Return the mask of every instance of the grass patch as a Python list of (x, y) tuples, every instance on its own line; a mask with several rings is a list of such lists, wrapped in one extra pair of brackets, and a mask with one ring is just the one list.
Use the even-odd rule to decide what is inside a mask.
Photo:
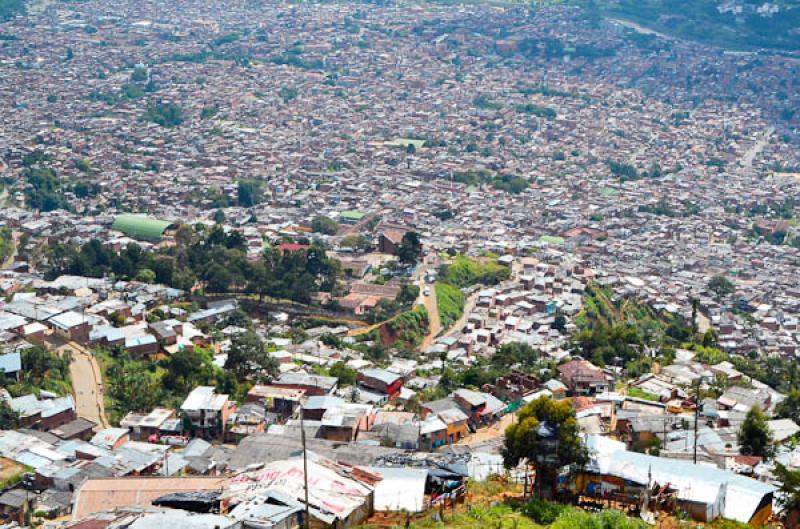
[(397, 138), (390, 141), (385, 142), (385, 146), (396, 147), (401, 147), (405, 148), (409, 145), (413, 145), (417, 149), (421, 148), (425, 145), (426, 141), (425, 140), (405, 138)]
[(627, 391), (627, 395), (631, 397), (649, 401), (658, 402), (659, 400), (658, 396), (651, 393), (645, 391), (637, 387), (630, 387)]
[(465, 299), (464, 295), (458, 287), (448, 283), (438, 282), (435, 286), (435, 294), (437, 297), (438, 310), (442, 328), (446, 329), (453, 325), (463, 315), (465, 303)]
[(452, 263), (446, 267), (444, 278), (446, 282), (459, 288), (465, 288), (476, 284), (495, 285), (502, 281), (507, 280), (510, 276), (510, 268), (499, 264), (491, 259), (482, 259), (480, 260), (472, 259), (462, 255), (456, 255)]

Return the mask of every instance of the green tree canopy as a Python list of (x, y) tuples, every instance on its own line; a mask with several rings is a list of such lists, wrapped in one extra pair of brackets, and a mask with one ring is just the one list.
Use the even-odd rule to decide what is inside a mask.
[(795, 388), (790, 391), (784, 400), (777, 404), (775, 411), (775, 415), (780, 418), (787, 418), (800, 423), (800, 389)]
[(760, 408), (754, 406), (747, 414), (745, 419), (737, 435), (737, 439), (740, 446), (740, 452), (744, 455), (767, 457), (771, 456), (772, 452), (772, 440), (765, 415)]
[(783, 510), (788, 515), (800, 512), (800, 471), (789, 469), (778, 461), (773, 472), (775, 478), (782, 484), (779, 488), (779, 494), (775, 495), (776, 502)]
[(278, 374), (278, 365), (276, 360), (269, 354), (260, 338), (253, 332), (248, 330), (235, 336), (232, 341), (225, 367), (235, 372), (240, 379), (251, 378), (259, 381), (268, 379)]
[(329, 235), (336, 235), (339, 225), (332, 218), (320, 215), (313, 218), (311, 225), (312, 231), (315, 233), (319, 233)]
[(336, 377), (338, 380), (339, 387), (351, 386), (355, 384), (357, 379), (357, 372), (352, 368), (348, 366), (343, 362), (339, 361), (334, 364), (329, 370), (330, 376)]
[(565, 466), (577, 468), (586, 464), (589, 458), (588, 451), (579, 436), (580, 430), (575, 414), (575, 410), (568, 401), (556, 401), (546, 397), (542, 397), (528, 404), (518, 412), (517, 421), (506, 429), (505, 445), (502, 451), (505, 465), (510, 468), (524, 462), (536, 466), (536, 489), (539, 496), (549, 498), (553, 495), (558, 471)]
[(722, 275), (715, 275), (709, 280), (708, 285), (709, 290), (719, 299), (727, 297), (731, 295), (735, 292), (735, 287), (732, 282)]
[(418, 260), (422, 252), (422, 247), (419, 236), (416, 232), (410, 231), (404, 234), (401, 241), (397, 248), (397, 254), (400, 261), (406, 264), (415, 264)]
[(254, 180), (239, 180), (237, 187), (238, 204), (242, 207), (252, 207), (262, 202), (263, 198), (263, 194), (261, 182)]

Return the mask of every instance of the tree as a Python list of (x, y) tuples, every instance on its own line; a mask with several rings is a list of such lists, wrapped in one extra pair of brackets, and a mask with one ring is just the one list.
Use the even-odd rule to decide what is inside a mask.
[(774, 476), (781, 484), (779, 488), (779, 494), (775, 495), (776, 502), (785, 514), (786, 519), (785, 522), (786, 527), (792, 528), (797, 527), (797, 519), (800, 512), (800, 471), (796, 470), (791, 470), (782, 464), (778, 462), (773, 472)]
[(3, 400), (4, 401), (0, 401), (0, 430), (15, 430), (22, 426), (20, 416), (15, 410), (13, 410), (7, 402)]
[(563, 314), (559, 314), (554, 317), (554, 320), (551, 325), (551, 328), (558, 330), (560, 333), (564, 334), (566, 331), (566, 325), (567, 321), (565, 316)]
[(240, 180), (237, 185), (238, 193), (238, 204), (242, 207), (251, 207), (257, 205), (263, 200), (261, 184), (260, 182), (252, 180)]
[(150, 121), (164, 127), (171, 128), (176, 127), (182, 124), (184, 120), (182, 108), (176, 104), (172, 103), (166, 103), (159, 102), (148, 105), (145, 112), (141, 117), (141, 121)]
[(142, 82), (147, 80), (148, 76), (147, 68), (145, 67), (136, 66), (133, 71), (131, 75), (131, 81), (136, 82)]
[(181, 349), (177, 351), (166, 360), (164, 364), (166, 372), (162, 380), (164, 387), (178, 395), (186, 394), (199, 385), (208, 385), (213, 379), (214, 367), (208, 355), (194, 349)]
[(150, 284), (154, 283), (156, 279), (156, 274), (152, 269), (144, 268), (137, 271), (135, 278), (136, 280), (141, 282)]
[(553, 498), (559, 470), (567, 466), (573, 469), (578, 468), (588, 463), (589, 458), (588, 451), (579, 436), (580, 430), (573, 407), (568, 401), (555, 401), (547, 397), (541, 397), (522, 408), (518, 413), (517, 422), (506, 429), (506, 440), (502, 453), (506, 467), (511, 468), (523, 463), (535, 465), (536, 471), (536, 489), (538, 497)]
[(491, 358), (491, 362), (495, 367), (506, 369), (516, 365), (520, 365), (529, 368), (536, 364), (539, 358), (540, 354), (529, 345), (518, 342), (510, 342), (502, 345)]
[(264, 379), (276, 376), (278, 372), (278, 365), (276, 360), (267, 352), (261, 339), (253, 331), (246, 331), (235, 336), (232, 341), (225, 367), (234, 371), (240, 379), (251, 377), (258, 379)]
[(220, 209), (217, 209), (214, 213), (212, 217), (212, 219), (216, 224), (220, 224), (224, 222), (225, 220), (225, 216), (224, 212)]
[(340, 243), (340, 246), (344, 248), (350, 248), (356, 250), (364, 251), (368, 250), (371, 246), (370, 240), (362, 235), (348, 235), (343, 238)]
[(329, 371), (330, 376), (337, 378), (339, 387), (351, 386), (355, 384), (357, 379), (357, 372), (352, 368), (348, 366), (343, 362), (339, 361), (332, 366)]
[(404, 234), (400, 243), (397, 248), (397, 254), (400, 261), (406, 264), (415, 264), (421, 255), (422, 247), (418, 234), (412, 231), (409, 231)]
[(338, 230), (338, 223), (328, 217), (320, 215), (320, 216), (315, 216), (311, 223), (311, 228), (314, 233), (321, 233), (327, 235), (335, 235)]
[(226, 268), (218, 264), (214, 264), (210, 270), (207, 284), (209, 291), (213, 292), (222, 293), (226, 292), (231, 284), (232, 278), (230, 271)]
[(755, 456), (768, 457), (772, 454), (771, 437), (768, 426), (766, 417), (759, 407), (754, 406), (747, 414), (745, 419), (737, 436), (741, 454)]
[(800, 389), (795, 388), (790, 391), (784, 400), (777, 404), (775, 411), (775, 415), (780, 418), (787, 418), (800, 423)]
[(708, 281), (708, 287), (715, 295), (718, 301), (731, 295), (735, 292), (735, 287), (732, 282), (722, 275), (715, 275)]

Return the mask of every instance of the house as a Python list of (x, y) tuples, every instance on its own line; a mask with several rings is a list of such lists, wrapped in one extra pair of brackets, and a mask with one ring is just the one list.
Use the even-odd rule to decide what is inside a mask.
[(27, 427), (48, 430), (67, 424), (76, 418), (75, 405), (72, 396), (68, 396), (52, 399), (39, 399), (32, 394), (11, 399), (8, 403), (13, 410), (20, 414), (22, 424)]
[[(381, 478), (365, 469), (340, 465), (313, 452), (308, 452), (305, 459), (300, 456), (265, 464), (262, 468), (243, 472), (233, 477), (220, 497), (229, 507), (229, 513), (234, 517), (243, 510), (256, 510), (259, 506), (271, 503), (270, 497), (286, 498), (294, 502), (300, 502), (304, 509), (307, 504), (311, 519), (310, 527), (319, 528), (343, 529), (361, 525), (374, 511), (374, 488)], [(306, 492), (305, 485), (306, 466), (310, 482), (314, 484)]]
[(235, 412), (231, 414), (228, 426), (225, 433), (226, 440), (233, 442), (237, 442), (249, 435), (264, 432), (268, 422), (271, 423), (278, 417), (274, 414), (268, 414), (262, 404), (253, 402), (248, 402), (238, 407)]
[(159, 439), (164, 424), (178, 416), (175, 409), (156, 407), (150, 413), (144, 414), (132, 412), (128, 413), (120, 422), (120, 426), (129, 429), (131, 433), (131, 439), (138, 441), (149, 441), (153, 442)]
[(19, 380), (22, 369), (20, 352), (16, 351), (0, 355), (0, 371), (8, 378), (15, 380)]
[(365, 388), (387, 395), (389, 400), (392, 400), (399, 395), (403, 384), (403, 379), (401, 375), (387, 370), (374, 368), (360, 370), (357, 376), (358, 383)]
[(63, 440), (70, 440), (77, 439), (87, 441), (92, 438), (94, 429), (97, 425), (93, 422), (78, 416), (77, 419), (49, 430), (49, 433)]
[(265, 409), (269, 412), (274, 413), (284, 419), (293, 415), (295, 411), (299, 408), (306, 395), (306, 391), (302, 389), (287, 388), (268, 385), (254, 385), (247, 394), (247, 402), (258, 402), (264, 405)]
[(633, 497), (638, 506), (641, 496), (647, 488), (652, 490), (658, 487), (662, 496), (675, 498), (675, 506), (697, 521), (709, 522), (720, 517), (759, 527), (771, 517), (775, 488), (771, 485), (710, 465), (696, 465), (689, 461), (659, 457), (627, 451), (624, 444), (602, 436), (591, 435), (587, 442), (592, 461), (575, 477), (573, 492), (586, 496), (605, 497)]
[(378, 237), (378, 251), (381, 253), (396, 255), (398, 247), (401, 243), (406, 232), (404, 230), (396, 229), (385, 229)]
[(431, 415), (420, 423), (420, 440), (421, 448), (432, 450), (448, 443), (448, 427), (437, 415)]
[(452, 398), (439, 399), (440, 400), (423, 403), (421, 409), (421, 415), (423, 420), (427, 420), (430, 416), (437, 416), (446, 427), (446, 442), (450, 444), (455, 443), (468, 434), (468, 422), (469, 418), (460, 408), (459, 404)]
[(297, 389), (304, 390), (307, 396), (320, 396), (332, 394), (336, 389), (338, 382), (338, 378), (310, 374), (301, 372), (299, 373), (283, 373), (277, 380), (273, 381), (272, 386), (282, 388)]
[(208, 386), (199, 386), (188, 395), (181, 408), (184, 419), (188, 421), (195, 433), (207, 438), (212, 438), (224, 433), (225, 427), (229, 420), (230, 416), (235, 410), (235, 404), (229, 400), (228, 395), (216, 393), (214, 387)]
[(52, 317), (47, 320), (47, 322), (56, 334), (67, 340), (82, 343), (88, 343), (91, 326), (88, 318), (80, 313), (73, 311), (68, 311)]
[(125, 444), (130, 440), (130, 431), (126, 428), (108, 428), (98, 431), (91, 440), (90, 443), (100, 448), (110, 450), (119, 448)]
[(569, 395), (593, 395), (608, 391), (611, 386), (610, 382), (602, 369), (585, 360), (573, 360), (558, 366), (557, 369), (559, 373), (561, 381), (568, 389)]

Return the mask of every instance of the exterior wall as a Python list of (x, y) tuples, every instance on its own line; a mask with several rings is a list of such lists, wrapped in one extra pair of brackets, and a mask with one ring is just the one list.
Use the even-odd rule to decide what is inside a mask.
[(428, 448), (436, 448), (443, 445), (447, 444), (447, 430), (441, 430), (436, 432), (432, 432), (423, 436), (423, 444), (427, 445)]
[(323, 427), (322, 436), (325, 440), (344, 442), (350, 442), (354, 440), (357, 434), (357, 427), (338, 427), (326, 426)]
[(44, 430), (49, 430), (63, 425), (76, 419), (77, 416), (74, 410), (70, 409), (71, 410), (66, 410), (60, 413), (46, 418), (42, 418), (39, 427)]
[(451, 442), (455, 442), (467, 435), (468, 431), (466, 421), (460, 421), (447, 425), (447, 439)]
[(138, 346), (132, 347), (127, 349), (130, 354), (138, 356), (148, 356), (157, 354), (159, 351), (159, 346), (157, 342), (150, 344), (145, 344)]

